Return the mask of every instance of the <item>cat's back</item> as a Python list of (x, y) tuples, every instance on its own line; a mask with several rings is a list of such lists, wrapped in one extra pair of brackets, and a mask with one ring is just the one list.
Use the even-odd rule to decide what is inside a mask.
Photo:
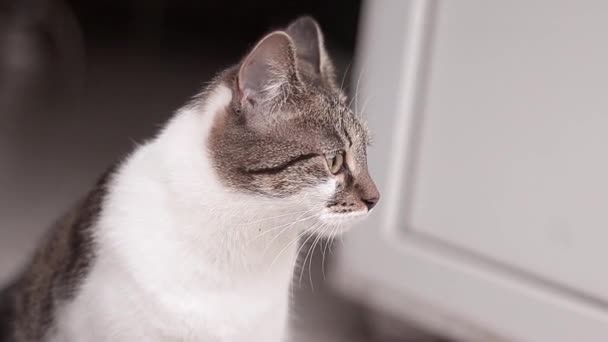
[(0, 290), (0, 342), (13, 342), (13, 323), (15, 320), (15, 311), (14, 302), (12, 299), (12, 291), (13, 287), (12, 285)]
[(42, 341), (55, 326), (57, 313), (65, 303), (69, 303), (75, 297), (95, 258), (95, 247), (92, 230), (101, 210), (101, 203), (104, 196), (107, 183), (112, 171), (108, 171), (99, 180), (93, 190), (70, 211), (53, 225), (36, 250), (32, 258), (18, 278), (0, 294), (0, 342), (11, 341)]

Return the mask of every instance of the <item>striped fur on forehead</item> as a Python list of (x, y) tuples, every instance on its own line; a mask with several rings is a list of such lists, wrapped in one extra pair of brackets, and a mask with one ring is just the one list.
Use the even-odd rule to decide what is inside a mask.
[[(312, 128), (316, 126), (321, 127), (316, 131), (321, 131), (327, 134), (331, 133), (343, 140), (343, 143), (347, 143), (344, 147), (354, 144), (368, 146), (368, 132), (363, 121), (344, 103), (340, 88), (314, 85), (308, 84), (305, 92), (293, 96), (284, 110), (290, 113), (296, 113), (297, 120), (303, 121)], [(314, 129), (309, 133), (315, 133)]]

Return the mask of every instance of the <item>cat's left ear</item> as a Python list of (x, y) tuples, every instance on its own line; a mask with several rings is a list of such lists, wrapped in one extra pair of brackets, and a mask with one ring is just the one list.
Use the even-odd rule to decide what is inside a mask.
[(295, 45), (298, 68), (310, 71), (317, 76), (330, 82), (335, 82), (334, 69), (333, 65), (325, 48), (322, 30), (316, 20), (309, 16), (304, 16), (295, 20), (287, 27), (286, 31), (293, 41)]
[(256, 112), (272, 112), (276, 104), (283, 101), (293, 87), (299, 84), (295, 61), (295, 51), (292, 40), (285, 32), (276, 31), (267, 35), (260, 41), (243, 61), (240, 67), (237, 80), (241, 105)]

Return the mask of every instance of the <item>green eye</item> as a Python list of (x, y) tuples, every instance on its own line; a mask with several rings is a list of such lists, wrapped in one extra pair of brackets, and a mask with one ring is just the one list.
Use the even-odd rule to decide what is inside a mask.
[(344, 161), (344, 151), (340, 151), (333, 154), (330, 154), (326, 155), (326, 159), (329, 169), (332, 174), (337, 174), (342, 168)]

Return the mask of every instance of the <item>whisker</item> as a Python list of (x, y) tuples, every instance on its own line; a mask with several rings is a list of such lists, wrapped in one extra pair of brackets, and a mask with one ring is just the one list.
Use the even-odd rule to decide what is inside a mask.
[(362, 119), (368, 104), (371, 98), (371, 96), (364, 101), (364, 102), (360, 113), (358, 113), (359, 119)]
[[(348, 106), (351, 108), (354, 100), (355, 107), (354, 109), (355, 113), (358, 113), (358, 106), (359, 88), (361, 79), (362, 79), (365, 72), (365, 70), (362, 70), (359, 75), (356, 86), (355, 91), (355, 93)], [(358, 115), (360, 114), (355, 114)]]
[[(308, 250), (305, 256), (304, 262), (302, 267), (301, 270), (299, 278), (299, 284), (301, 284), (301, 281), (304, 269), (306, 266), (306, 262), (310, 253), (311, 253), (311, 250), (314, 250), (315, 241), (317, 241), (320, 235), (317, 233), (312, 233), (312, 235), (316, 235), (316, 236)], [(311, 262), (312, 260), (312, 254), (311, 256)]]
[(314, 292), (314, 285), (312, 277), (311, 268), (312, 263), (316, 247), (321, 240), (326, 230), (328, 229), (326, 225), (324, 225), (321, 233), (318, 233), (318, 239), (313, 242), (313, 246), (312, 253), (310, 258), (308, 270), (309, 272), (309, 278), (312, 292), (313, 290)]
[[(301, 232), (290, 242), (280, 251), (271, 263), (272, 264), (270, 266), (271, 268), (281, 255), (283, 253), (294, 243), (298, 241), (300, 237), (301, 237), (311, 228), (318, 224), (320, 222), (315, 222), (317, 223), (312, 224), (309, 228), (304, 230)], [(296, 256), (296, 261), (297, 259), (297, 254)]]
[[(315, 234), (310, 234), (300, 246), (297, 251), (296, 254), (296, 259), (298, 259), (302, 250), (306, 245), (306, 244), (314, 235)], [(300, 278), (299, 279), (301, 280), (302, 271), (304, 267), (305, 266), (301, 266)], [(306, 262), (306, 258), (305, 257), (304, 263)], [(301, 281), (299, 281), (300, 286), (301, 285)]]
[(304, 211), (299, 211), (287, 213), (271, 217), (269, 217), (258, 220), (245, 223), (241, 224), (244, 225), (248, 225), (271, 220), (297, 214), (303, 213), (311, 211), (312, 210), (302, 210)]
[(363, 77), (364, 72), (362, 71), (359, 76), (356, 87), (355, 94), (356, 94), (355, 99), (355, 112), (358, 113), (359, 113), (358, 107), (359, 97), (359, 90), (360, 82)]
[(312, 215), (308, 217), (303, 219), (297, 220), (288, 225), (279, 232), (267, 245), (263, 253), (264, 256), (268, 250), (273, 242), (281, 235), (285, 232), (291, 227), (297, 223), (300, 222), (316, 217), (316, 215)]
[(329, 249), (330, 255), (334, 256), (333, 255), (333, 243), (337, 235), (338, 231), (338, 226), (334, 227), (332, 232), (331, 239), (331, 243)]
[(352, 64), (352, 60), (348, 65), (344, 74), (343, 75), (340, 87), (341, 91), (344, 91), (344, 87), (343, 89), (345, 79), (348, 74), (348, 72)]
[[(325, 245), (322, 251), (322, 272), (324, 281), (326, 279), (325, 268), (325, 258), (328, 245), (331, 243), (331, 234), (333, 233), (333, 229), (325, 240)], [(329, 225), (327, 229), (331, 228)]]
[[(310, 245), (308, 251), (308, 252), (305, 256), (305, 258), (303, 262), (299, 265), (300, 267), (300, 274), (298, 278), (298, 283), (301, 288), (301, 281), (303, 272), (305, 268), (307, 258), (310, 251)], [(311, 234), (306, 241), (307, 241), (315, 234)], [(305, 247), (304, 246), (306, 242), (304, 243), (303, 243), (301, 247)], [(299, 253), (298, 254), (299, 256)]]
[(272, 228), (268, 229), (263, 232), (259, 234), (248, 243), (250, 243), (269, 233), (278, 229), (280, 229), (286, 226), (288, 228), (300, 222), (316, 217), (318, 215), (314, 214), (303, 218), (300, 217), (303, 215), (313, 210), (309, 210), (309, 211), (304, 212), (297, 218), (292, 222), (288, 222)]

